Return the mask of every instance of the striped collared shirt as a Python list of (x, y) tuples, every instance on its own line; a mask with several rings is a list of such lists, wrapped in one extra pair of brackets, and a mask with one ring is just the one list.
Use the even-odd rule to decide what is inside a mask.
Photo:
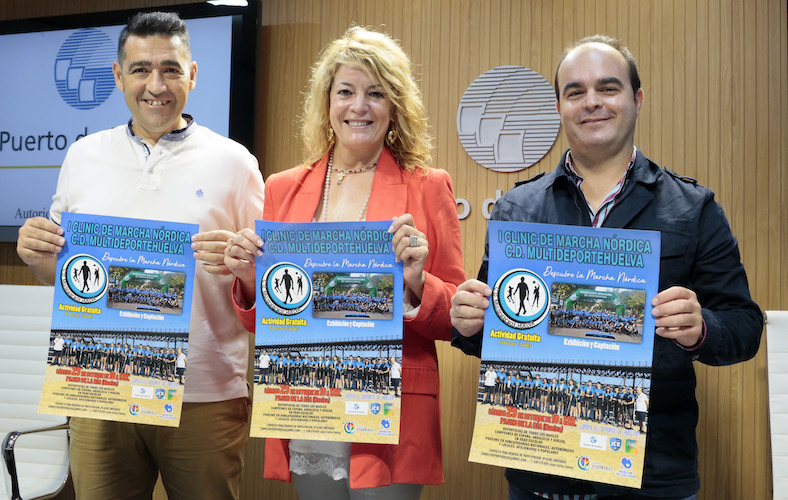
[[(605, 197), (596, 213), (586, 200), (589, 215), (592, 221), (592, 227), (601, 227), (606, 217), (618, 201), (618, 196), (622, 191), (631, 172), (637, 155), (637, 148), (633, 146), (633, 151), (626, 171), (624, 175)], [(584, 180), (575, 170), (573, 166), (570, 152), (566, 155), (565, 166), (567, 173), (570, 178), (582, 192), (581, 186)]]

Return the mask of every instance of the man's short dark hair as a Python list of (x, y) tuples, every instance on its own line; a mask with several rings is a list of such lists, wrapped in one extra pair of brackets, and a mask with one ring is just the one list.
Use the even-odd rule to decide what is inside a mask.
[(139, 12), (132, 17), (123, 29), (120, 34), (118, 42), (118, 62), (122, 65), (125, 58), (125, 44), (129, 36), (133, 35), (138, 37), (159, 36), (176, 36), (180, 38), (182, 43), (185, 54), (188, 60), (191, 60), (190, 38), (186, 24), (176, 12)]
[(620, 39), (604, 35), (598, 35), (589, 36), (575, 42), (566, 48), (560, 59), (555, 73), (554, 86), (557, 101), (559, 99), (560, 91), (558, 84), (558, 72), (565, 58), (571, 51), (580, 46), (589, 43), (599, 43), (607, 45), (615, 49), (624, 57), (628, 64), (630, 81), (633, 89), (633, 93), (637, 94), (637, 90), (641, 87), (641, 83), (638, 72), (636, 62), (632, 54), (624, 43)]

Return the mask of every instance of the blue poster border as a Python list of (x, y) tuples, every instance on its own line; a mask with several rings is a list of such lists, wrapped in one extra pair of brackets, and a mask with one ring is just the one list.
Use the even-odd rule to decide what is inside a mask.
[(651, 302), (658, 291), (661, 233), (649, 231), (498, 221), (488, 222), (489, 261), (488, 284), (493, 289), (485, 316), (476, 418), (470, 461), (638, 488), (641, 484), (647, 425), (632, 418), (639, 393), (647, 395), (650, 385), (655, 330)]
[(389, 375), (395, 363), (401, 364), (402, 342), (403, 289), (402, 263), (396, 263), (391, 242), (390, 221), (374, 221), (331, 223), (287, 223), (256, 221), (256, 232), (264, 242), (263, 255), (256, 258), (256, 302), (255, 357), (258, 362), (251, 431), (251, 436), (392, 444), (398, 442), (401, 405), (398, 390), (392, 387)]
[(188, 340), (194, 284), (195, 260), (190, 238), (199, 231), (199, 225), (191, 224), (63, 212), (61, 222), (66, 243), (57, 257), (51, 330), (52, 351), (48, 359), (39, 412), (174, 427), (179, 423), (185, 383), (183, 366), (188, 352)]

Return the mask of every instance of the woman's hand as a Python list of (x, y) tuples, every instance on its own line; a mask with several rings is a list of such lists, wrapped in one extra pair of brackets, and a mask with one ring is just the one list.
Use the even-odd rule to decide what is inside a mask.
[(405, 214), (395, 218), (388, 231), (393, 234), (392, 243), (396, 262), (403, 261), (403, 276), (405, 286), (410, 289), (420, 303), (426, 278), (424, 268), (426, 260), (429, 254), (428, 242), (425, 235), (416, 228), (413, 218), (410, 214)]
[(246, 228), (233, 235), (228, 241), (224, 254), (224, 263), (232, 274), (234, 274), (239, 280), (244, 300), (246, 304), (253, 304), (255, 299), (255, 257), (264, 255), (262, 251), (263, 241), (253, 230)]
[(209, 273), (219, 275), (228, 275), (230, 272), (225, 265), (223, 257), (228, 241), (232, 236), (231, 232), (224, 230), (216, 230), (212, 231), (201, 232), (193, 235), (191, 247), (194, 251), (194, 258), (201, 262), (202, 268)]

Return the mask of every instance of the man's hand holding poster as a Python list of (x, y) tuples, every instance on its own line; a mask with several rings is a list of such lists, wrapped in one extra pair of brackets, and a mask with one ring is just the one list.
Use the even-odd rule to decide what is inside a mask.
[(62, 213), (62, 223), (66, 244), (57, 259), (50, 352), (39, 410), (44, 413), (167, 426), (178, 426), (183, 396), (195, 264), (190, 237), (198, 232), (198, 225), (69, 213)]
[(477, 409), (470, 461), (637, 488), (641, 485), (647, 429), (647, 396), (649, 392), (655, 327), (650, 304), (658, 289), (660, 236), (658, 232), (489, 221), (489, 284), (493, 291), (485, 318)]
[(264, 242), (263, 255), (256, 260), (256, 285), (255, 384), (251, 436), (393, 444), (398, 443), (401, 410), (400, 383), (402, 344), (402, 302), (403, 286), (402, 263), (395, 263), (388, 222), (299, 224), (256, 221), (256, 232)]

